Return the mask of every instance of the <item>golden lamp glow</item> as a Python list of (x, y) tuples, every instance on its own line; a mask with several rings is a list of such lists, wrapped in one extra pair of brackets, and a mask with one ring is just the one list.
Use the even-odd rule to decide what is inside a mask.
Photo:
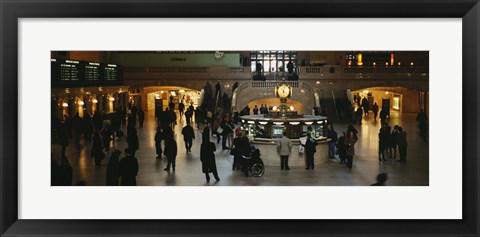
[(348, 62), (348, 66), (351, 66), (352, 62), (350, 59)]
[(373, 62), (373, 66), (376, 66), (376, 62)]
[(81, 100), (77, 103), (82, 106), (84, 105), (84, 102)]
[(362, 66), (363, 65), (362, 58), (362, 53), (360, 53), (357, 55), (358, 57), (357, 65), (359, 66)]
[(415, 64), (412, 62), (411, 61), (410, 66), (413, 66)]
[(394, 55), (392, 52), (390, 60), (391, 65), (394, 65)]
[(114, 97), (110, 97), (109, 99), (111, 102), (115, 101), (115, 98)]
[(68, 103), (65, 102), (61, 105), (64, 107), (68, 107)]
[(93, 103), (98, 103), (98, 100), (97, 99), (93, 99), (92, 102)]

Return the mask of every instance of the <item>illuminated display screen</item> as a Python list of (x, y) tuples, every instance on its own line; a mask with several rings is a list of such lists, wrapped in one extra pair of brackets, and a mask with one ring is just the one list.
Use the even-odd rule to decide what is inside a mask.
[(51, 59), (51, 76), (52, 84), (59, 84), (61, 85), (66, 83), (70, 84), (72, 83), (77, 84), (84, 83), (94, 85), (120, 84), (123, 80), (122, 75), (123, 77), (122, 67), (117, 65), (96, 63), (97, 62), (88, 62), (72, 60), (67, 60)]

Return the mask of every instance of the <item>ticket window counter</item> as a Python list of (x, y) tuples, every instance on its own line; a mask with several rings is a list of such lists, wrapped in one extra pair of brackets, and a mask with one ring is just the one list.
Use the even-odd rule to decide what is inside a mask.
[(301, 123), (295, 124), (269, 124), (271, 123), (263, 124), (250, 123), (246, 123), (242, 125), (241, 130), (246, 132), (251, 139), (260, 138), (279, 138), (283, 137), (283, 132), (286, 132), (288, 138), (297, 139), (301, 137), (305, 137), (309, 132), (313, 138), (320, 138), (326, 136), (324, 127), (324, 123), (319, 124), (315, 124), (305, 125)]

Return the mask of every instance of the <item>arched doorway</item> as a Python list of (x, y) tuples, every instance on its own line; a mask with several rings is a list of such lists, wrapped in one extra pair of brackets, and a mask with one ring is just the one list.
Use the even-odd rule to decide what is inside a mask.
[[(420, 91), (416, 89), (412, 89), (401, 87), (371, 87), (352, 91), (351, 94), (354, 103), (357, 107), (359, 102), (365, 97), (371, 106), (376, 102), (379, 108), (388, 107), (390, 111), (396, 112), (400, 114), (405, 113), (417, 113), (421, 109), (428, 111), (426, 108), (428, 108), (428, 92)], [(357, 98), (357, 101), (354, 99)]]
[(183, 102), (187, 106), (192, 105), (197, 108), (200, 98), (200, 91), (188, 88), (183, 87), (171, 86), (154, 86), (152, 87), (145, 87), (144, 90), (146, 97), (146, 104), (145, 108), (149, 111), (154, 111), (157, 106), (161, 106), (162, 110), (168, 107), (169, 100), (172, 99), (175, 105), (175, 109), (178, 109), (178, 103)]

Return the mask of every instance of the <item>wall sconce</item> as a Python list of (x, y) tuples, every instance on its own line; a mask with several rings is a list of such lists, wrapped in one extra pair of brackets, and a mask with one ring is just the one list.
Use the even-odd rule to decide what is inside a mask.
[(79, 105), (83, 106), (84, 104), (84, 103), (81, 99), (78, 103), (78, 105)]
[(115, 101), (115, 98), (111, 96), (110, 97), (109, 99), (111, 102)]
[(92, 102), (93, 103), (98, 103), (98, 100), (97, 99), (93, 99)]
[(67, 106), (68, 108), (68, 103), (65, 102), (61, 105), (66, 108)]

